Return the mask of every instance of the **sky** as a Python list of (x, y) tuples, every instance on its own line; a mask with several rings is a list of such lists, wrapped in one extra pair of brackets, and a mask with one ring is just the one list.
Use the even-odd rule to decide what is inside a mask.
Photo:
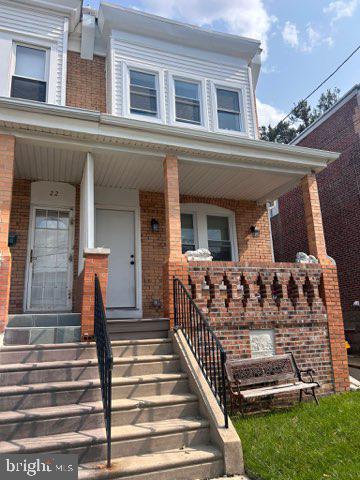
[[(360, 0), (127, 0), (106, 0), (127, 7), (139, 9), (147, 12), (225, 32), (247, 36), (261, 40), (263, 49), (262, 58), (262, 67), (256, 91), (260, 124), (275, 124), (289, 112), (297, 101), (303, 98), (342, 62), (360, 42)], [(314, 106), (320, 94), (327, 88), (339, 87), (342, 95), (354, 85), (360, 82), (360, 50), (335, 75), (309, 101)]]

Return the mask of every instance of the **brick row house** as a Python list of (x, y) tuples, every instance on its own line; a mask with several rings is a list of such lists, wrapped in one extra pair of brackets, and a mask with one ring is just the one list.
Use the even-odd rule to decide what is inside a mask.
[[(82, 5), (79, 0), (0, 1), (0, 250), (0, 327), (4, 335), (1, 370), (0, 403), (4, 419), (0, 452), (73, 451), (84, 466), (78, 478), (106, 478), (94, 465), (105, 457), (99, 390), (91, 379), (97, 373), (93, 363), (95, 273), (100, 280), (115, 355), (113, 456), (127, 457), (126, 465), (117, 464), (111, 478), (172, 478), (202, 478), (243, 472), (240, 441), (231, 426), (225, 433), (219, 423), (218, 405), (205, 400), (208, 384), (203, 385), (201, 370), (188, 367), (194, 359), (176, 335), (169, 336), (174, 324), (173, 277), (181, 279), (198, 307), (206, 314), (229, 358), (259, 357), (292, 351), (301, 368), (314, 368), (323, 394), (348, 390), (348, 375), (336, 269), (327, 257), (316, 176), (339, 157), (336, 152), (262, 142), (258, 138), (255, 92), (261, 64), (260, 41), (206, 30), (102, 2), (97, 10)], [(303, 194), (309, 251), (319, 259), (319, 264), (275, 263), (267, 204), (298, 185)], [(205, 248), (213, 260), (196, 260)], [(22, 408), (22, 421), (15, 416), (19, 404)]]
[[(360, 147), (360, 87), (356, 84), (323, 116), (298, 136), (292, 143), (296, 145), (340, 152), (340, 157), (327, 168), (317, 174), (317, 178), (328, 254), (335, 260), (338, 268), (340, 294), (346, 335), (351, 347), (351, 352), (358, 353), (360, 349), (360, 269), (358, 258), (360, 254), (359, 240), (359, 169)], [(297, 252), (308, 251), (302, 196), (300, 190), (297, 188), (281, 196), (278, 203), (278, 214), (272, 218), (272, 229), (274, 240), (274, 250), (276, 261), (293, 261)]]

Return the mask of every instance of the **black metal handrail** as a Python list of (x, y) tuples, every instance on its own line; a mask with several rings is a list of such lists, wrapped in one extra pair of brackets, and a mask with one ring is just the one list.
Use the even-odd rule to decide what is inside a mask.
[(94, 333), (96, 344), (101, 389), (103, 405), (107, 444), (107, 467), (110, 468), (111, 464), (111, 422), (112, 400), (112, 379), (113, 357), (111, 343), (108, 335), (105, 311), (99, 279), (97, 275), (95, 275), (95, 298), (94, 321)]
[(181, 329), (205, 377), (224, 415), (225, 428), (228, 428), (228, 414), (226, 384), (225, 368), (226, 358), (226, 353), (217, 337), (205, 316), (198, 307), (182, 282), (175, 276), (173, 280), (174, 300), (174, 324), (175, 330)]

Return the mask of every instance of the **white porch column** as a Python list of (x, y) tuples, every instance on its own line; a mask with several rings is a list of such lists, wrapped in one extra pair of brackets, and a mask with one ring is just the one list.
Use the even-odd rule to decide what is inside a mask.
[(93, 249), (95, 245), (94, 223), (95, 219), (94, 192), (94, 159), (92, 153), (87, 153), (80, 189), (80, 220), (79, 243), (79, 251), (78, 274), (83, 270), (84, 262), (83, 254), (85, 249)]

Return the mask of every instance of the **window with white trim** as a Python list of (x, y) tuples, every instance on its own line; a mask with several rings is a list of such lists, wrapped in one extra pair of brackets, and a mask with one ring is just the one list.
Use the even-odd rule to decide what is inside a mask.
[(175, 117), (176, 121), (199, 125), (201, 125), (202, 120), (201, 117), (200, 92), (200, 83), (178, 79), (174, 79), (175, 101)]
[(129, 73), (130, 77), (130, 113), (138, 115), (143, 115), (153, 117), (158, 117), (158, 80), (156, 74), (141, 71), (133, 69), (130, 69)]
[(238, 257), (237, 248), (235, 219), (234, 213), (229, 210), (220, 207), (204, 204), (181, 204), (181, 211), (182, 253), (200, 248), (204, 248), (210, 251), (214, 261), (237, 261)]
[(238, 131), (242, 131), (243, 129), (241, 114), (241, 92), (237, 90), (233, 90), (221, 87), (216, 87), (217, 115), (218, 124), (218, 128), (224, 130)]
[(46, 102), (47, 94), (47, 50), (42, 48), (32, 47), (20, 44), (15, 44), (15, 66), (11, 84), (11, 97), (33, 100), (42, 102)]

